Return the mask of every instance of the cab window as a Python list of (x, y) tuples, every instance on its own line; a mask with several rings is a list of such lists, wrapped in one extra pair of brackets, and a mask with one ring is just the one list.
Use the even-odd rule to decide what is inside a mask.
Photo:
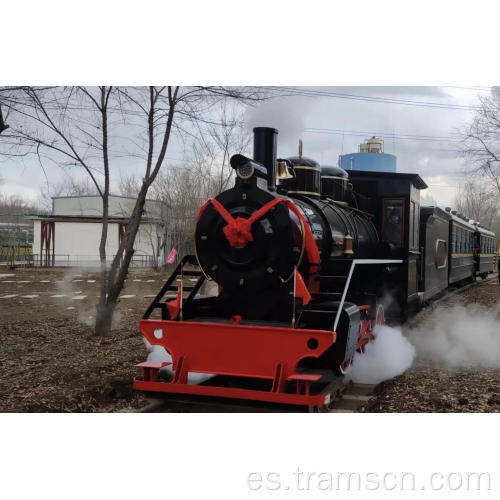
[(383, 199), (383, 213), (382, 236), (383, 241), (390, 243), (398, 247), (404, 247), (404, 199)]

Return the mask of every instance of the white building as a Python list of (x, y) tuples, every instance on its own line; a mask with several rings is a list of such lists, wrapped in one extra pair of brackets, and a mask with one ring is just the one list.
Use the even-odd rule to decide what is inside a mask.
[[(99, 249), (102, 227), (102, 200), (100, 196), (53, 197), (51, 216), (29, 216), (34, 219), (33, 250), (34, 259), (39, 265), (74, 266), (96, 266), (100, 265)], [(132, 264), (142, 266), (160, 265), (165, 262), (166, 229), (163, 216), (165, 212), (162, 202), (147, 199), (143, 216), (134, 246), (134, 254)], [(109, 218), (106, 250), (107, 262), (111, 261), (117, 253), (120, 242), (125, 232), (128, 220), (135, 204), (135, 198), (116, 196), (109, 196)]]

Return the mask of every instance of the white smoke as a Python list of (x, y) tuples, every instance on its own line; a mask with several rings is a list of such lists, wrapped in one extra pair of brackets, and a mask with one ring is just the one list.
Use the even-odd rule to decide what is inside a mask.
[[(262, 101), (254, 107), (249, 107), (245, 114), (245, 124), (251, 132), (254, 127), (272, 127), (278, 129), (278, 156), (287, 157), (298, 153), (298, 140), (303, 137), (306, 124), (306, 111), (308, 106), (308, 102), (305, 98), (302, 103), (300, 98), (294, 98), (293, 104), (287, 97), (278, 97)], [(304, 150), (304, 155), (307, 156), (307, 143)], [(309, 152), (310, 157), (313, 152)]]
[(376, 339), (367, 345), (364, 354), (356, 353), (348, 376), (356, 383), (376, 384), (399, 375), (411, 367), (415, 358), (419, 361), (430, 363), (445, 369), (478, 368), (500, 368), (500, 303), (488, 308), (477, 304), (470, 304), (466, 306), (458, 305), (448, 308), (442, 306), (435, 309), (415, 327), (411, 327), (403, 334), (400, 328), (394, 328), (386, 326), (377, 326), (374, 331)]
[(448, 368), (462, 368), (477, 367), (500, 368), (500, 305), (496, 304), (489, 308), (476, 304), (471, 304), (466, 306), (459, 305), (449, 308), (440, 307), (434, 310), (422, 323), (408, 331), (408, 337), (415, 346), (420, 360), (427, 361)]
[(415, 356), (415, 348), (403, 335), (400, 329), (387, 326), (376, 326), (374, 330), (375, 340), (367, 344), (363, 354), (357, 353), (355, 355), (349, 375), (353, 382), (364, 384), (376, 384), (399, 375), (411, 367)]

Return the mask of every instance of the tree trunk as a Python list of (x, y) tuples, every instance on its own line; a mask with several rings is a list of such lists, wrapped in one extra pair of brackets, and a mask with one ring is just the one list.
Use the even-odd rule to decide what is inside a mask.
[(148, 186), (143, 184), (138, 196), (138, 198), (121, 243), (117, 253), (114, 258), (109, 271), (106, 271), (107, 275), (107, 295), (102, 302), (102, 296), (97, 307), (96, 320), (96, 335), (101, 336), (105, 336), (110, 332), (112, 325), (112, 320), (118, 299), (120, 293), (123, 287), (134, 251), (133, 247), (140, 223), (141, 218), (145, 203)]
[(116, 306), (116, 302), (107, 301), (103, 304), (100, 300), (96, 307), (97, 311), (96, 318), (96, 325), (95, 330), (97, 335), (102, 336), (106, 335), (111, 331), (113, 318)]
[[(101, 271), (100, 274), (101, 280), (100, 295), (98, 303), (96, 307), (96, 315), (95, 334), (98, 336), (105, 336), (110, 331), (111, 325), (111, 321), (108, 321), (105, 317), (108, 313), (107, 300), (109, 284), (109, 275), (106, 260), (106, 246), (108, 227), (109, 195), (105, 188), (105, 194), (103, 197), (103, 214), (101, 238), (99, 247)], [(106, 189), (110, 189), (108, 185)]]
[(0, 107), (0, 134), (9, 128), (9, 127), (4, 121), (4, 119), (1, 104)]
[(103, 208), (102, 219), (102, 228), (99, 249), (101, 268), (101, 284), (99, 301), (96, 307), (96, 313), (95, 334), (98, 336), (104, 336), (108, 334), (111, 329), (112, 323), (112, 319), (116, 303), (108, 304), (109, 276), (106, 260), (106, 247), (108, 231), (109, 211), (109, 187), (110, 183), (108, 149), (107, 108), (107, 100), (106, 93), (109, 97), (109, 92), (105, 87), (101, 87), (101, 104), (100, 108), (102, 117), (102, 138), (104, 173), (104, 189), (102, 195)]

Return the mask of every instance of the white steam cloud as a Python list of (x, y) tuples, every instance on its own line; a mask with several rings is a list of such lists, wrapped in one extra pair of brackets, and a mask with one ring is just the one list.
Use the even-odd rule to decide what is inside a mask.
[[(278, 155), (284, 157), (295, 155), (298, 153), (298, 140), (304, 136), (304, 130), (306, 126), (305, 120), (308, 103), (304, 98), (302, 103), (300, 98), (294, 98), (293, 103), (287, 97), (280, 97), (263, 101), (254, 107), (249, 107), (245, 114), (245, 124), (251, 132), (254, 127), (272, 127), (278, 129)], [(307, 148), (307, 144), (305, 144), (304, 155), (308, 157)], [(313, 155), (309, 150), (309, 156)]]
[(353, 382), (365, 384), (377, 384), (401, 374), (411, 367), (414, 360), (430, 363), (445, 369), (482, 368), (500, 368), (500, 303), (489, 308), (476, 304), (464, 305), (456, 305), (450, 308), (442, 307), (436, 308), (416, 326), (408, 329), (404, 336), (401, 329), (378, 325), (375, 329), (375, 340), (367, 345), (364, 355), (356, 352), (349, 375)]
[(477, 367), (500, 368), (500, 304), (487, 308), (475, 303), (467, 306), (457, 305), (451, 308), (437, 308), (420, 324), (409, 331), (407, 336), (416, 347), (419, 359), (437, 364), (447, 368), (462, 368)]
[(374, 330), (375, 340), (367, 344), (363, 354), (357, 353), (355, 355), (349, 375), (353, 382), (364, 384), (376, 384), (399, 375), (411, 367), (416, 354), (414, 346), (404, 337), (400, 329), (387, 326), (376, 326)]
[[(156, 362), (163, 362), (172, 363), (172, 358), (171, 356), (164, 347), (157, 345), (152, 345), (147, 339), (143, 337), (144, 343), (149, 352), (147, 359), (147, 361)], [(199, 373), (190, 372), (188, 375), (188, 383), (192, 385), (199, 384), (213, 377), (213, 374)], [(169, 365), (160, 369), (160, 373), (167, 381), (171, 381), (174, 376), (171, 365)]]

